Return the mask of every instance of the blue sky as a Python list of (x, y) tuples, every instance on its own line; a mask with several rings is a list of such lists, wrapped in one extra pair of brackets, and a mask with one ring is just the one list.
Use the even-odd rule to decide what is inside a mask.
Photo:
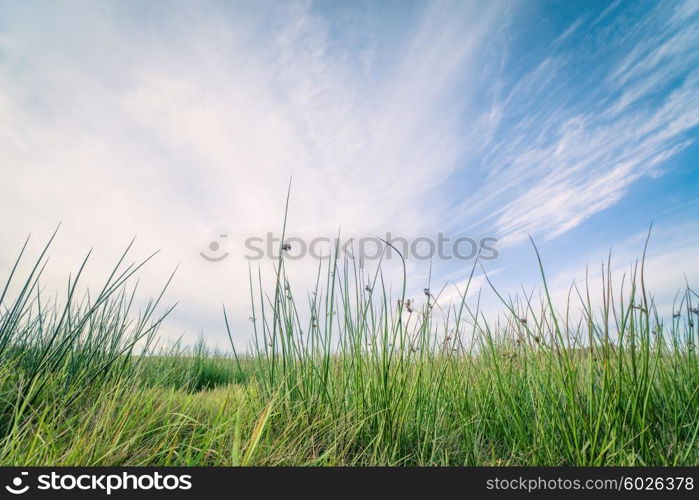
[[(58, 289), (89, 248), (96, 249), (86, 283), (98, 282), (132, 236), (137, 235), (135, 257), (163, 249), (143, 275), (144, 291), (155, 291), (175, 265), (181, 266), (167, 298), (180, 301), (164, 334), (189, 340), (202, 332), (212, 344), (226, 345), (219, 306), (225, 302), (232, 312), (236, 339), (243, 345), (250, 335), (244, 238), (280, 229), (287, 181), (293, 176), (289, 231), (302, 237), (333, 236), (340, 227), (348, 238), (390, 233), (410, 238), (442, 232), (451, 236), (498, 237), (499, 258), (486, 264), (494, 282), (506, 293), (537, 287), (538, 273), (528, 234), (538, 243), (555, 293), (561, 301), (571, 283), (584, 277), (587, 265), (596, 270), (612, 248), (615, 274), (625, 273), (640, 254), (650, 222), (655, 221), (647, 277), (665, 314), (685, 278), (698, 282), (699, 202), (699, 1), (671, 2), (335, 2), (0, 2), (0, 209), (14, 222), (0, 226), (0, 272), (6, 273), (24, 237), (32, 232), (35, 251), (59, 221), (63, 221), (45, 282)], [(463, 284), (471, 265), (452, 260), (432, 261), (432, 282)], [(230, 257), (219, 263), (204, 262), (198, 254), (222, 233)], [(409, 261), (411, 292), (419, 296), (431, 268), (425, 261)], [(289, 267), (298, 289), (311, 285), (313, 262), (299, 261)]]

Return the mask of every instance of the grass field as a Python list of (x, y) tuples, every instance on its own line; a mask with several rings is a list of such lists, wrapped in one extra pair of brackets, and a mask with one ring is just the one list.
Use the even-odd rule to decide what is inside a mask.
[(286, 279), (283, 257), (276, 266), (276, 282), (266, 290), (251, 283), (255, 337), (248, 352), (227, 354), (208, 351), (203, 342), (190, 349), (156, 347), (157, 330), (167, 314), (157, 297), (140, 311), (134, 311), (132, 281), (143, 263), (128, 266), (126, 253), (102, 289), (87, 295), (79, 291), (82, 268), (72, 277), (64, 298), (45, 301), (38, 280), (45, 262), (43, 253), (30, 274), (21, 277), (12, 269), (0, 300), (0, 463), (4, 465), (652, 465), (699, 464), (699, 364), (694, 293), (688, 289), (678, 296), (676, 318), (660, 318), (642, 279), (642, 259), (624, 287), (613, 284), (608, 274), (600, 290), (572, 289), (569, 311), (553, 311), (542, 270), (542, 302), (502, 299), (502, 315), (495, 321), (480, 313), (476, 295), (446, 308), (439, 305), (429, 290), (420, 308), (401, 297), (388, 298), (381, 274), (364, 276), (347, 263), (333, 261), (318, 275), (318, 287), (298, 302)]

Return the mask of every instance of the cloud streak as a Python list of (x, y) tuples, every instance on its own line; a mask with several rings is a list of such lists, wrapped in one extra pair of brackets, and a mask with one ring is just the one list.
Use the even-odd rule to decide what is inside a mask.
[[(519, 78), (491, 102), (491, 113), (497, 116), (481, 165), (485, 178), (474, 197), (465, 200), (459, 209), (466, 219), (480, 218), (497, 229), (498, 233), (511, 244), (524, 241), (529, 233), (546, 240), (554, 238), (578, 226), (593, 215), (617, 203), (632, 184), (643, 177), (662, 174), (661, 165), (695, 141), (691, 134), (699, 123), (699, 77), (697, 52), (689, 49), (699, 44), (696, 10), (684, 4), (663, 4), (650, 11), (632, 27), (623, 17), (603, 29), (584, 29), (597, 23), (593, 20), (574, 23), (564, 36), (556, 40), (536, 67)], [(620, 38), (612, 38), (612, 28), (629, 34)], [(576, 93), (566, 92), (570, 88), (579, 89)], [(593, 52), (585, 55), (588, 46)]]
[[(617, 203), (636, 180), (661, 173), (664, 164), (690, 145), (699, 114), (698, 91), (696, 10), (690, 2), (662, 6), (631, 24), (612, 9), (602, 15), (615, 20), (610, 24), (586, 12), (556, 33), (547, 48), (516, 64), (524, 55), (516, 34), (525, 29), (522, 5), (505, 2), (438, 2), (407, 4), (230, 3), (226, 2), (133, 4), (78, 2), (70, 4), (3, 4), (0, 9), (0, 205), (15, 223), (1, 227), (1, 240), (19, 243), (28, 232), (47, 234), (60, 220), (64, 221), (47, 282), (58, 289), (90, 245), (96, 248), (92, 282), (100, 278), (135, 232), (138, 236), (137, 255), (162, 247), (163, 255), (144, 272), (144, 282), (155, 287), (178, 262), (181, 266), (169, 296), (181, 302), (169, 324), (171, 337), (186, 332), (189, 340), (203, 329), (211, 343), (226, 344), (219, 304), (229, 305), (237, 342), (248, 339), (248, 264), (243, 258), (243, 238), (280, 229), (289, 177), (294, 177), (289, 226), (296, 236), (333, 236), (341, 226), (346, 237), (391, 233), (408, 238), (441, 230), (479, 230), (478, 236), (496, 233), (506, 243), (520, 243), (528, 232), (551, 240), (582, 225), (591, 216)], [(231, 257), (219, 266), (198, 257), (212, 239), (225, 233)], [(311, 283), (315, 262), (291, 265), (292, 277), (299, 289)], [(464, 270), (435, 262), (435, 275), (459, 282)], [(412, 282), (422, 286), (429, 269), (409, 261)], [(6, 270), (16, 248), (10, 244), (0, 248), (0, 265)], [(594, 64), (603, 49), (609, 56)]]

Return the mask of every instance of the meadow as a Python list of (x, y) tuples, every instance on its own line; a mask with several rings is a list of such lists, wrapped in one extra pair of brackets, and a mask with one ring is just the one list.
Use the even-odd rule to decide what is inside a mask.
[[(319, 270), (315, 290), (295, 292), (287, 279), (283, 254), (275, 266), (275, 282), (266, 288), (252, 277), (250, 283), (253, 339), (247, 351), (211, 352), (202, 340), (196, 346), (163, 348), (157, 334), (169, 311), (160, 295), (136, 311), (134, 280), (147, 260), (130, 264), (128, 248), (102, 287), (87, 294), (80, 280), (88, 259), (71, 278), (63, 295), (44, 298), (40, 282), (50, 241), (29, 272), (18, 276), (25, 249), (7, 275), (0, 302), (0, 465), (405, 465), (699, 465), (699, 370), (696, 295), (687, 285), (677, 297), (673, 318), (661, 318), (644, 282), (642, 257), (623, 284), (612, 283), (611, 273), (595, 291), (588, 286), (571, 288), (568, 308), (560, 312), (553, 307), (541, 261), (541, 299), (501, 297), (502, 313), (494, 320), (479, 309), (478, 296), (461, 289), (462, 300), (445, 307), (428, 288), (420, 306), (406, 298), (406, 282), (398, 297), (390, 297), (380, 269), (368, 276), (348, 263), (335, 259)], [(230, 323), (222, 312), (222, 327)]]

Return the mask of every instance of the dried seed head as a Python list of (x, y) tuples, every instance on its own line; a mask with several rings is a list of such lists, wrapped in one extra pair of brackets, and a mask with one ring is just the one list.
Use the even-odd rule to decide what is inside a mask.
[(424, 295), (428, 297), (430, 297), (431, 293), (430, 294), (430, 289), (428, 288), (424, 288), (423, 291)]
[(291, 244), (287, 242), (282, 245), (281, 249), (285, 251), (290, 251), (291, 249)]

